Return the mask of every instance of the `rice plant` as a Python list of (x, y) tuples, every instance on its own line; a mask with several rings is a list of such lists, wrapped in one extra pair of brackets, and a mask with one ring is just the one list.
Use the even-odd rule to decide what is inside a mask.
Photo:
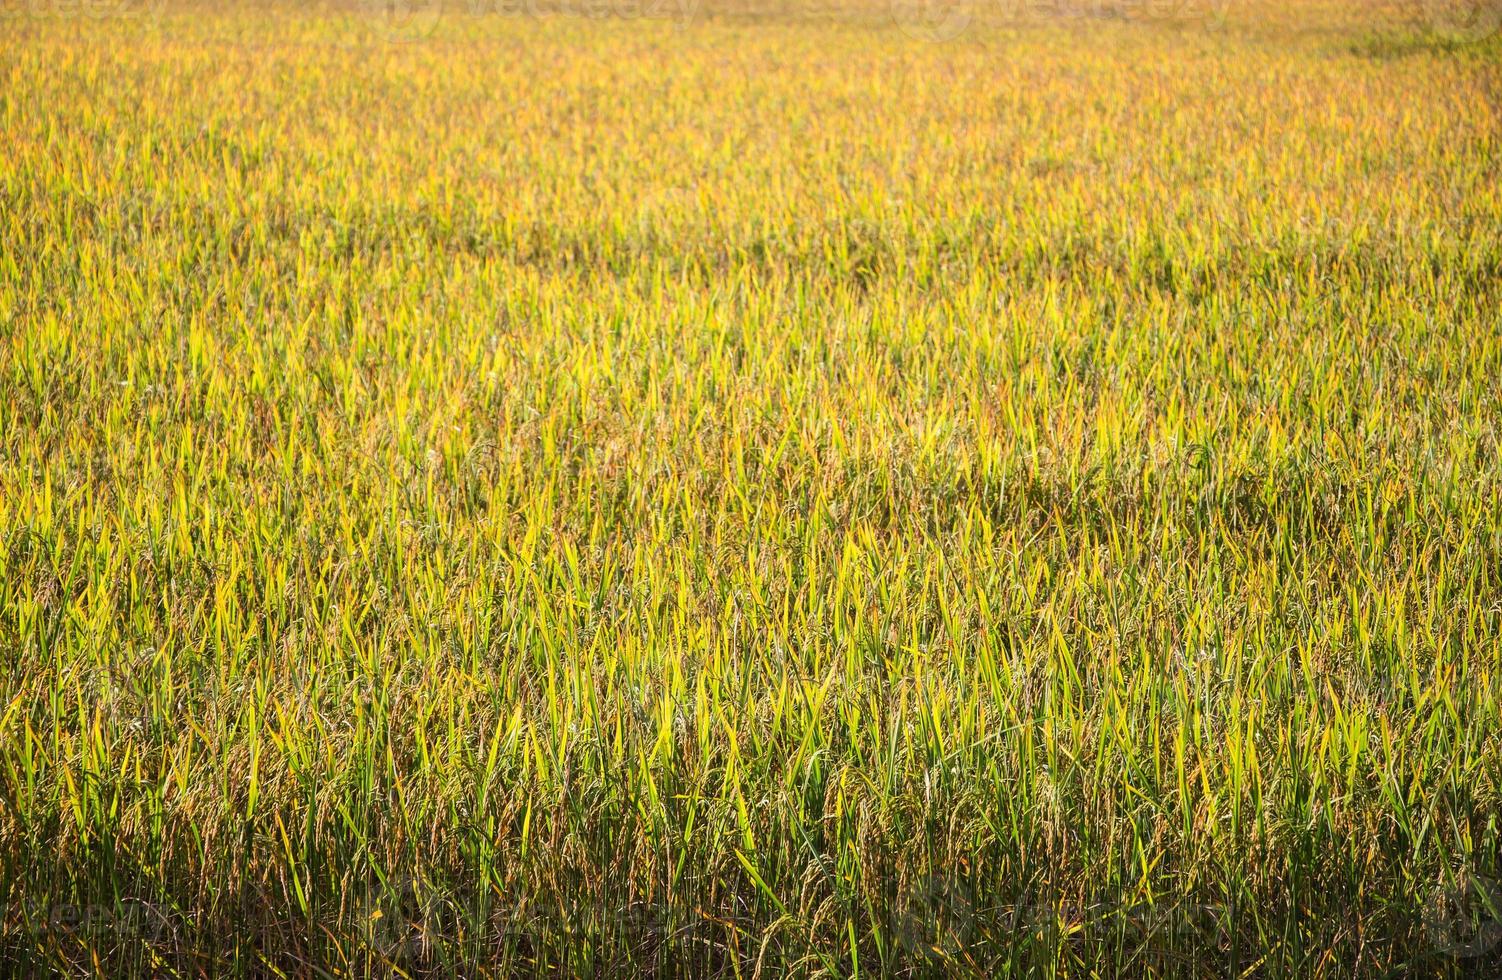
[(0, 13), (0, 974), (176, 976), (1493, 976), (1502, 965), (1502, 48), (1486, 20), (1328, 0), (976, 4), (918, 11), (880, 0), (428, 6), (10, 0)]

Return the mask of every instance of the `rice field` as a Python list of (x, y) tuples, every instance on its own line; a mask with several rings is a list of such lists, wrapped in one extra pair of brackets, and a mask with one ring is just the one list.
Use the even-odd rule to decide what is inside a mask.
[(402, 3), (0, 0), (0, 974), (134, 976), (1314, 977), (1497, 976), (1502, 966), (1502, 205), (1502, 9), (1460, 0), (1382, 7), (1348, 0), (415, 0)]

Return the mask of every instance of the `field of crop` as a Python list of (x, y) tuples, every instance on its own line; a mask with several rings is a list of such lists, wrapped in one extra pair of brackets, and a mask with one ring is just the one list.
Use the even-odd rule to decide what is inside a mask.
[(1486, 20), (1309, 0), (891, 6), (880, 0), (386, 8), (0, 0), (0, 974), (192, 975), (1255, 976), (1495, 975), (1502, 946), (1502, 47)]

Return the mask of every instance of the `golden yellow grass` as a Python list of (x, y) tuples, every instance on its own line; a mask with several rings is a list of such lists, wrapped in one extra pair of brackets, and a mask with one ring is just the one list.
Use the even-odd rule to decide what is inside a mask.
[(1407, 11), (1338, 3), (989, 5), (919, 10), (873, 4), (570, 8), (12, 4), (0, 53), (0, 959), (5, 971), (217, 975), (518, 974), (1293, 976), (1486, 973), (1501, 952), (1502, 604), (1502, 46)]

